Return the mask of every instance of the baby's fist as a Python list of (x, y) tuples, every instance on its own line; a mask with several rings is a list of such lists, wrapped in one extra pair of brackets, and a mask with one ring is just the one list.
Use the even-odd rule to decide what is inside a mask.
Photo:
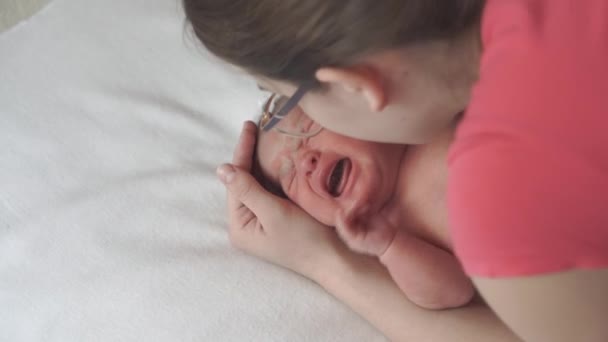
[(349, 248), (357, 252), (381, 257), (391, 244), (395, 237), (398, 229), (393, 225), (382, 215), (376, 214), (369, 218), (356, 218), (348, 217), (343, 212), (338, 215), (336, 229), (339, 235)]

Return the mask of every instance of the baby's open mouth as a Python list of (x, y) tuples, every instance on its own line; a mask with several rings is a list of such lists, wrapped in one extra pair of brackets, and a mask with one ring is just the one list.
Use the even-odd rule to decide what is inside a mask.
[(330, 195), (334, 197), (339, 197), (343, 192), (346, 186), (351, 167), (351, 163), (349, 159), (345, 158), (339, 160), (335, 165), (327, 181), (327, 188)]

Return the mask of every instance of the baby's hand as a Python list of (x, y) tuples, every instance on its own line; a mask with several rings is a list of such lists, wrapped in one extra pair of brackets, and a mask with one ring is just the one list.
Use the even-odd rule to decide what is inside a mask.
[(353, 250), (357, 252), (380, 257), (385, 253), (391, 244), (395, 237), (397, 232), (397, 228), (387, 220), (385, 216), (381, 215), (374, 215), (369, 218), (353, 218), (347, 217), (343, 212), (338, 215), (336, 230), (343, 241)]

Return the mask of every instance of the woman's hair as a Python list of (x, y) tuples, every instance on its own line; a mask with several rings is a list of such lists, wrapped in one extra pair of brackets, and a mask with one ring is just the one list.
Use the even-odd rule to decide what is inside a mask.
[(406, 46), (427, 41), (451, 39), (459, 35), (479, 21), (485, 0), (183, 0), (186, 15), (196, 36), (215, 55), (254, 74), (298, 84), (314, 81), (315, 70), (324, 66), (345, 66), (353, 63), (369, 53)]

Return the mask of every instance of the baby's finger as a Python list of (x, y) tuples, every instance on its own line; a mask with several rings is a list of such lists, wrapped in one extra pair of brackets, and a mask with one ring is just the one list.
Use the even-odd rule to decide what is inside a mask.
[(251, 210), (261, 221), (273, 215), (277, 215), (277, 209), (281, 207), (280, 199), (276, 197), (264, 189), (251, 174), (237, 167), (228, 164), (224, 164), (218, 168), (217, 173), (229, 192), (231, 199), (229, 206), (235, 203), (241, 203)]
[(234, 152), (233, 157), (233, 163), (234, 165), (247, 171), (251, 171), (253, 157), (255, 150), (255, 146), (257, 131), (257, 127), (252, 121), (248, 121), (244, 123), (240, 136), (240, 137)]

